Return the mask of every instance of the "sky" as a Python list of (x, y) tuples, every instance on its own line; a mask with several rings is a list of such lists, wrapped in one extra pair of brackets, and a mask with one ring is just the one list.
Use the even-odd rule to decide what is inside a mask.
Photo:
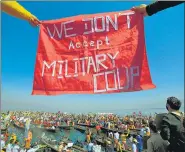
[[(1, 53), (2, 57), (1, 66), (1, 78), (2, 82), (1, 89), (1, 110), (24, 110), (55, 111), (72, 112), (76, 113), (83, 112), (119, 112), (130, 111), (134, 109), (144, 111), (142, 112), (151, 111), (156, 108), (165, 110), (166, 97), (175, 96), (184, 102), (184, 5), (179, 5), (159, 13), (151, 17), (146, 17), (144, 21), (145, 29), (145, 38), (149, 65), (153, 83), (156, 85), (156, 89), (127, 93), (96, 95), (70, 95), (48, 96), (31, 96), (34, 70), (38, 40), (39, 28), (33, 28), (25, 21), (15, 18), (4, 13), (1, 14), (2, 36), (2, 48)], [(91, 14), (116, 11), (128, 10), (134, 6), (142, 4), (142, 2), (136, 2), (131, 2), (20, 2), (22, 5), (41, 20), (49, 20), (84, 14)], [(144, 2), (147, 4), (150, 2)]]

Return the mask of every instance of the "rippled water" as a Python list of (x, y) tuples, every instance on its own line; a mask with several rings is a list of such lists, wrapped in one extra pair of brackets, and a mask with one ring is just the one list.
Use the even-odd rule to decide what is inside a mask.
[[(45, 131), (44, 132), (47, 137), (50, 138), (54, 140), (60, 141), (62, 138), (67, 137), (74, 143), (78, 140), (84, 142), (85, 140), (85, 134), (82, 133), (76, 130), (61, 130), (59, 131), (54, 133)], [(13, 126), (10, 126), (8, 129), (10, 136), (13, 133), (15, 133), (20, 144), (24, 144), (24, 130)], [(33, 131), (33, 136), (32, 143), (37, 142), (38, 138), (36, 137), (41, 137), (43, 133), (43, 131), (40, 131), (36, 129), (34, 130)]]

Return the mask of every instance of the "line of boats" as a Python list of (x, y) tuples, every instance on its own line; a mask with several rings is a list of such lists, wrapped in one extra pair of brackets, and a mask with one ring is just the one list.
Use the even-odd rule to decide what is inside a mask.
[[(70, 130), (74, 129), (80, 131), (81, 133), (85, 133), (87, 130), (87, 128), (94, 128), (94, 130), (96, 126), (94, 125), (80, 124), (79, 124), (72, 126), (62, 125), (54, 128), (50, 128), (42, 127), (35, 125), (31, 126), (32, 129), (35, 129), (43, 131), (53, 132), (53, 133), (62, 130), (60, 129), (66, 130)], [(101, 131), (105, 133), (108, 132), (118, 132), (120, 134), (124, 133), (124, 130), (110, 129), (103, 127), (101, 127)], [(13, 122), (13, 125), (18, 128), (21, 129), (25, 130), (25, 128), (24, 127), (19, 125), (15, 122)], [(130, 129), (130, 134), (135, 134), (141, 129)], [(4, 128), (2, 129), (1, 127), (1, 131), (6, 130), (6, 128)]]
[[(33, 130), (36, 129), (43, 131), (54, 132), (60, 131), (60, 129), (69, 130), (74, 129), (80, 131), (81, 133), (85, 133), (87, 130), (87, 128), (94, 128), (95, 130), (96, 125), (92, 125), (82, 124), (83, 123), (72, 126), (63, 125), (53, 128), (48, 128), (40, 127), (36, 125), (32, 125), (32, 127), (31, 127)], [(60, 150), (58, 149), (59, 145), (57, 144), (52, 144), (45, 139), (48, 139), (41, 138), (41, 142), (53, 151), (59, 152), (58, 151)], [(124, 133), (124, 130), (110, 129), (103, 127), (101, 127), (102, 132), (106, 133), (109, 132), (117, 132), (121, 134)], [(75, 145), (74, 145), (70, 148), (76, 152), (85, 152), (87, 151), (83, 149), (85, 148)], [(97, 144), (102, 145), (100, 146), (105, 147), (105, 143), (103, 138), (101, 137), (97, 137), (96, 140)], [(25, 130), (25, 127), (21, 126), (17, 123), (14, 120), (12, 123), (15, 127), (20, 129)], [(134, 129), (130, 131), (130, 134), (137, 134), (135, 133), (141, 129)], [(6, 130), (6, 128), (1, 128), (1, 133), (4, 130)], [(67, 141), (63, 141), (67, 144), (69, 142)]]
[[(37, 129), (43, 131), (54, 132), (52, 133), (59, 131), (61, 130), (59, 129), (70, 130), (75, 129), (83, 133), (85, 133), (86, 129), (87, 128), (82, 127), (77, 125), (73, 126), (62, 125), (54, 128), (50, 128), (42, 127), (35, 125), (33, 127), (33, 125), (29, 128), (33, 129)], [(18, 128), (21, 129), (25, 130), (25, 127), (19, 125), (15, 122), (13, 122), (13, 125)]]

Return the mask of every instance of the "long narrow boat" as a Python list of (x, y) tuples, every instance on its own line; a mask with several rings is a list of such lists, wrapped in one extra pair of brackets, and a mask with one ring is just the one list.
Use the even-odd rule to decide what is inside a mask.
[(95, 128), (96, 126), (97, 125), (92, 125), (94, 124), (88, 125), (83, 123), (79, 123), (76, 125), (83, 126), (91, 128)]
[(51, 128), (47, 128), (35, 126), (34, 125), (33, 129), (41, 130), (42, 131), (55, 132), (58, 130), (57, 128), (53, 129)]
[[(59, 147), (58, 145), (52, 145), (48, 143), (43, 139), (41, 139), (41, 142), (46, 145), (47, 145), (47, 147), (51, 148), (53, 151), (58, 152), (59, 152), (58, 146)], [(73, 145), (72, 147), (72, 151), (73, 150), (76, 152), (88, 152), (82, 148), (75, 145)], [(66, 141), (65, 143), (67, 143)]]
[[(58, 131), (56, 130), (58, 129), (45, 128), (41, 127), (43, 128), (40, 128), (36, 126), (34, 127), (32, 127), (30, 128), (34, 130), (35, 129), (43, 131), (54, 132)], [(13, 122), (13, 125), (18, 128), (21, 129), (25, 130), (25, 127), (20, 126), (15, 122)]]
[(79, 146), (73, 145), (73, 147), (72, 148), (76, 151), (83, 152), (87, 152), (87, 151), (80, 147)]
[(73, 128), (72, 126), (62, 125), (57, 127), (61, 129), (69, 130)]
[[(104, 132), (114, 132), (112, 133), (118, 132), (119, 134), (123, 134), (124, 132), (124, 130), (122, 130), (110, 129), (103, 127), (101, 127), (101, 130)], [(137, 129), (133, 129), (131, 130), (130, 131), (131, 136), (132, 135), (137, 134)], [(139, 130), (139, 129), (138, 128), (138, 130)]]
[(53, 151), (58, 152), (59, 151), (58, 146), (59, 145), (52, 145), (48, 143), (43, 139), (41, 139), (41, 142), (46, 145), (47, 145), (47, 147), (51, 148)]
[(25, 130), (25, 127), (18, 125), (14, 120), (13, 124), (15, 127), (20, 129)]
[(75, 129), (83, 133), (86, 131), (86, 128), (85, 128), (78, 126), (74, 126), (74, 130)]

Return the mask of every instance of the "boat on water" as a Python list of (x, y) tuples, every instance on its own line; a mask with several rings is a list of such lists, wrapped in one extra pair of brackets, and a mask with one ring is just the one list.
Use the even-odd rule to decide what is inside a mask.
[[(103, 127), (101, 127), (101, 130), (104, 132), (114, 132), (112, 133), (118, 132), (119, 134), (123, 134), (124, 132), (124, 130), (110, 129)], [(130, 129), (130, 133), (131, 135), (136, 134), (138, 133), (136, 132), (141, 130), (139, 129)]]
[(59, 127), (58, 125), (58, 128), (66, 130), (70, 130), (73, 129), (73, 126), (64, 125), (60, 125)]
[[(53, 151), (58, 152), (59, 152), (59, 146), (57, 142), (52, 140), (46, 138), (42, 138), (41, 141), (43, 144), (44, 144)], [(75, 152), (87, 152), (87, 151), (80, 147), (76, 145), (72, 145), (71, 150)], [(62, 141), (67, 144), (68, 144), (68, 141)], [(50, 141), (52, 144), (49, 143), (49, 140), (50, 140)]]
[(75, 129), (83, 133), (87, 132), (86, 131), (86, 128), (79, 126), (75, 125), (77, 126), (74, 126), (74, 130)]
[(83, 123), (79, 123), (76, 125), (83, 126), (91, 128), (95, 128), (97, 126), (94, 124), (88, 125)]
[(17, 128), (24, 130), (25, 130), (25, 127), (20, 125), (19, 123), (18, 125), (18, 122), (13, 121), (13, 125)]
[(58, 128), (52, 129), (54, 128), (48, 128), (36, 126), (35, 126), (31, 128), (33, 129), (37, 129), (43, 131), (53, 132), (53, 133), (58, 131)]
[[(35, 129), (43, 131), (54, 132), (58, 131), (58, 128), (53, 129), (51, 128), (47, 128), (41, 127), (31, 124), (30, 126), (31, 130), (32, 128), (34, 132), (34, 128)], [(18, 122), (13, 121), (13, 125), (17, 128), (24, 130), (25, 130), (25, 127), (20, 125)]]

